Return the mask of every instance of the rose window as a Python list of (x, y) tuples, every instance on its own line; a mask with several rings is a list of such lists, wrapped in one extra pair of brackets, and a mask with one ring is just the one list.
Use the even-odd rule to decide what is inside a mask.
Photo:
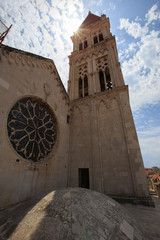
[(12, 108), (9, 114), (8, 119), (7, 125), (9, 138), (12, 145), (17, 152), (24, 158), (29, 159), (35, 161), (46, 157), (51, 151), (56, 142), (57, 136), (57, 123), (55, 117), (53, 113), (47, 104), (43, 103), (41, 100), (32, 98), (24, 98), (16, 103)]

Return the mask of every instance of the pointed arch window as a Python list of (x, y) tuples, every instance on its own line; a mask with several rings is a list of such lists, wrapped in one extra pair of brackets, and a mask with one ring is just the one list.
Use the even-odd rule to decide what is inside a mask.
[(84, 42), (84, 49), (88, 47), (88, 43), (86, 39)]
[(104, 74), (102, 70), (100, 70), (99, 73), (99, 77), (100, 83), (101, 91), (105, 91), (106, 87), (105, 89), (105, 83)]
[(79, 51), (83, 50), (83, 44), (81, 43), (79, 43)]
[(101, 32), (99, 35), (99, 41), (103, 41), (104, 40), (103, 35)]
[(84, 77), (84, 96), (88, 96), (88, 78), (86, 74)]
[(98, 39), (97, 36), (94, 36), (94, 40), (93, 38), (94, 42), (94, 44), (98, 43)]
[(108, 67), (106, 67), (105, 72), (106, 82), (107, 90), (113, 89), (112, 88), (112, 84), (109, 71)]
[(81, 78), (80, 76), (79, 81), (79, 98), (80, 98), (88, 96), (88, 76), (85, 74), (84, 78)]
[(83, 97), (82, 88), (83, 90), (82, 85), (82, 78), (80, 76), (79, 81), (79, 98), (82, 98)]

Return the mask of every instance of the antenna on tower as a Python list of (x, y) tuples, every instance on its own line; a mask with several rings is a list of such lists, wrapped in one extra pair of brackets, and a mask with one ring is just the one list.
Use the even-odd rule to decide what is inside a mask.
[(5, 38), (12, 26), (11, 24), (9, 28), (0, 20), (0, 45), (1, 45)]

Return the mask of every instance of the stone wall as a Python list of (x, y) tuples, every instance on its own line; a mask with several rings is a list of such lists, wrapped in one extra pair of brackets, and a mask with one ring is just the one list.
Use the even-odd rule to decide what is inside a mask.
[[(0, 106), (0, 124), (1, 122), (0, 132), (0, 207), (4, 207), (11, 204), (27, 199), (35, 195), (65, 186), (67, 185), (67, 169), (68, 153), (69, 125), (67, 122), (67, 115), (69, 111), (69, 100), (65, 90), (57, 72), (56, 68), (52, 60), (47, 59), (28, 53), (8, 47), (2, 46), (0, 50), (0, 93), (1, 97)], [(49, 105), (55, 116), (57, 121), (58, 127), (57, 141), (51, 152), (47, 157), (36, 162), (25, 159), (18, 154), (12, 146), (7, 131), (7, 120), (10, 110), (17, 101), (25, 97), (37, 97)]]
[(144, 173), (143, 164), (138, 141), (130, 107), (129, 105), (128, 90), (127, 86), (123, 86), (112, 90), (99, 93), (77, 100), (71, 102), (72, 106), (70, 144), (70, 153), (69, 164), (70, 168), (69, 179), (69, 186), (75, 187), (79, 186), (78, 168), (89, 168), (90, 188), (112, 196), (125, 197), (149, 197), (149, 194)]

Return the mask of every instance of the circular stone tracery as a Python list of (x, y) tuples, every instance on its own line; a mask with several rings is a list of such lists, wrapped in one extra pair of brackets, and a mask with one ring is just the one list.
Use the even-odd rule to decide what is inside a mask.
[(23, 157), (31, 160), (36, 161), (47, 156), (51, 151), (56, 142), (57, 136), (57, 123), (54, 115), (47, 104), (43, 103), (41, 100), (32, 98), (24, 98), (16, 103), (12, 108), (9, 114), (7, 123), (8, 133), (11, 143), (15, 150)]

